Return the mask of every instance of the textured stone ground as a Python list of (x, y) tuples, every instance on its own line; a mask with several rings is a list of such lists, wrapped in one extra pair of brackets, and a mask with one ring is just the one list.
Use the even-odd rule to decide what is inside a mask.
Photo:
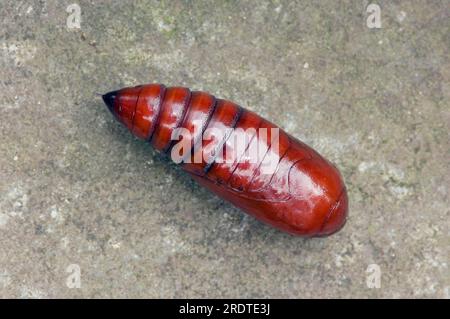
[[(67, 6), (73, 1), (10, 1), (0, 1), (0, 297), (419, 297), (450, 298), (449, 244), (450, 128), (450, 12), (449, 1), (373, 1), (381, 6), (382, 29), (369, 29), (366, 24), (368, 1), (192, 1), (137, 2), (113, 1), (78, 1), (82, 11), (81, 30), (67, 29)], [(197, 186), (180, 169), (136, 139), (115, 122), (95, 93), (146, 82), (159, 82), (206, 90), (255, 110), (309, 144), (338, 165), (346, 180), (350, 198), (350, 218), (344, 230), (329, 238), (308, 240), (295, 238), (266, 227)], [(367, 287), (369, 264), (381, 267), (381, 289)], [(68, 288), (67, 281), (77, 270), (77, 264), (81, 271), (81, 288)]]

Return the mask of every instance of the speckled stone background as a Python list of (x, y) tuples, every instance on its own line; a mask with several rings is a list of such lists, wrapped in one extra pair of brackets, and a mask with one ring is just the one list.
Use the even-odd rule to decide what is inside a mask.
[[(371, 29), (366, 26), (368, 1), (162, 1), (78, 1), (82, 14), (81, 29), (71, 29), (66, 26), (68, 1), (0, 1), (0, 296), (25, 298), (88, 297), (264, 297), (297, 298), (320, 297), (450, 297), (450, 203), (449, 199), (450, 171), (450, 5), (448, 1), (373, 1), (381, 6), (382, 29)], [(187, 175), (115, 122), (96, 93), (147, 82), (158, 82), (206, 90), (255, 110), (314, 147), (339, 166), (349, 189), (350, 217), (344, 230), (328, 239), (302, 239), (289, 236), (259, 223), (196, 185)], [(367, 284), (375, 273), (366, 272), (374, 263), (380, 267), (381, 288), (371, 288)], [(71, 286), (78, 265), (81, 272), (81, 288)]]

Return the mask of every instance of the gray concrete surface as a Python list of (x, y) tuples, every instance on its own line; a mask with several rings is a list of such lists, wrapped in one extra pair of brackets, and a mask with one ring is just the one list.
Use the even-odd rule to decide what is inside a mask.
[[(169, 1), (158, 2), (78, 1), (82, 12), (81, 29), (70, 29), (66, 26), (68, 1), (10, 1), (0, 1), (0, 133), (0, 297), (42, 298), (69, 297), (391, 297), (417, 297), (450, 298), (449, 246), (450, 126), (449, 85), (450, 9), (448, 1), (373, 1), (381, 6), (382, 29), (369, 29), (366, 24), (368, 1)], [(262, 225), (198, 186), (177, 167), (132, 136), (111, 117), (96, 93), (151, 81), (206, 90), (239, 103), (258, 112), (304, 140), (339, 166), (349, 187), (350, 217), (345, 229), (330, 238), (306, 240), (292, 237)], [(369, 288), (367, 281), (375, 278), (370, 264), (379, 265), (381, 288)], [(81, 272), (81, 288), (74, 288), (78, 265)]]

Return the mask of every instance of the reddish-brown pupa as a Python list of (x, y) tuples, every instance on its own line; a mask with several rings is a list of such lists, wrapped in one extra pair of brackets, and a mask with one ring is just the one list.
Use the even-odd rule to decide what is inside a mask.
[[(179, 140), (173, 140), (174, 133), (182, 129), (189, 134), (182, 136), (181, 141), (189, 146), (188, 153), (186, 148), (177, 151), (180, 156), (182, 167), (198, 182), (222, 198), (227, 200), (256, 218), (277, 228), (292, 234), (302, 236), (327, 236), (337, 231), (345, 224), (348, 208), (348, 200), (345, 186), (337, 169), (330, 163), (311, 148), (268, 121), (232, 102), (216, 98), (208, 93), (195, 91), (180, 87), (166, 87), (160, 84), (149, 84), (140, 86), (127, 88), (105, 94), (103, 98), (111, 112), (136, 136), (150, 142), (154, 148), (160, 151), (173, 154)], [(269, 157), (274, 169), (270, 173), (264, 172), (265, 163)], [(237, 140), (244, 144), (244, 148), (227, 147)], [(245, 135), (240, 135), (242, 130), (247, 130)], [(207, 137), (205, 132), (213, 132)], [(230, 157), (230, 161), (223, 160)]]

